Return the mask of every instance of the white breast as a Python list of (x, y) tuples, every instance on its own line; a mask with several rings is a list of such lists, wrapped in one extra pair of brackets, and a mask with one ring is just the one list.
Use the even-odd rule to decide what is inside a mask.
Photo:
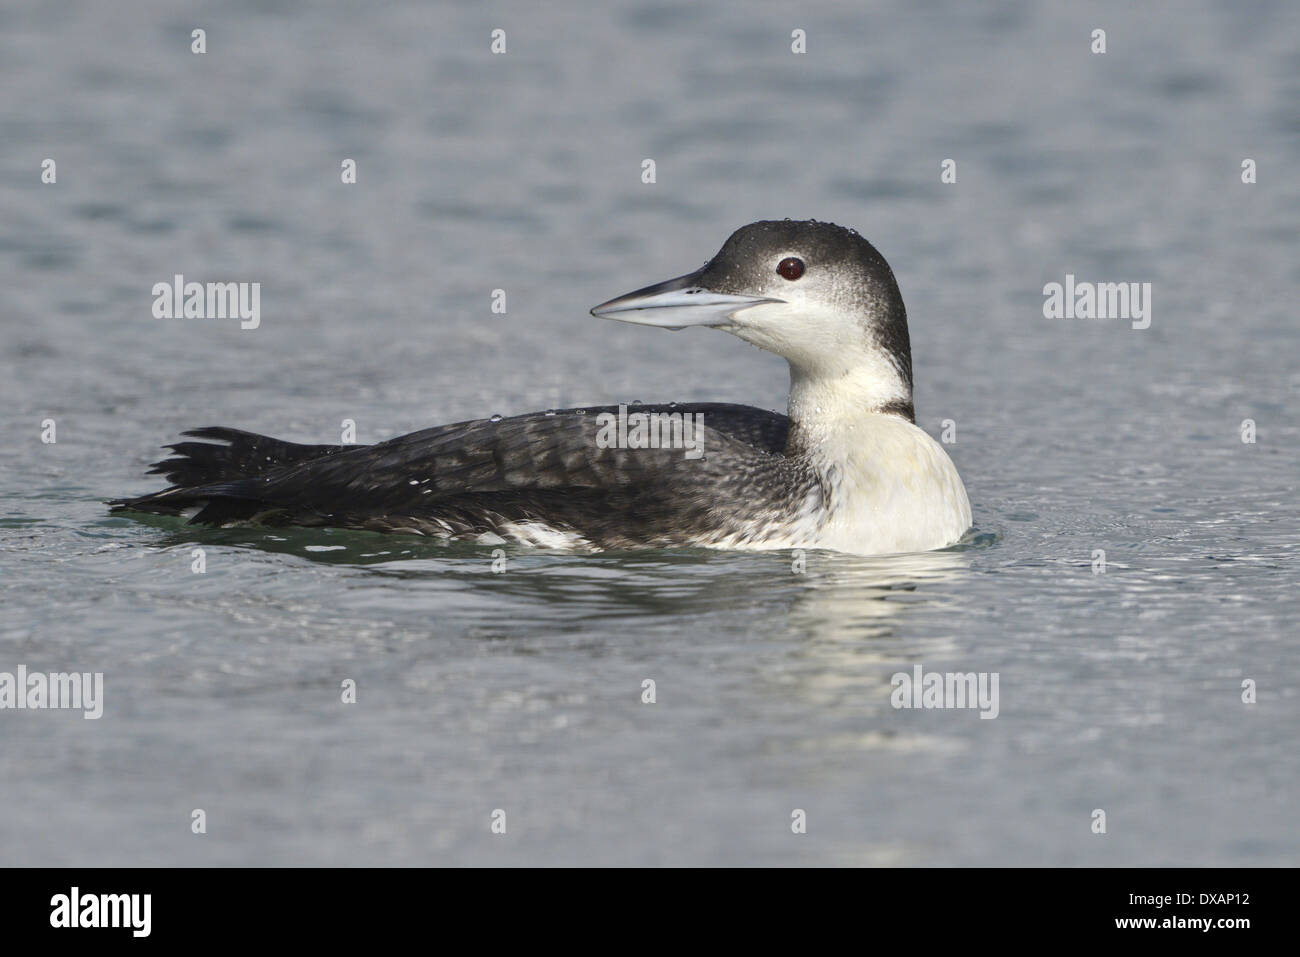
[(814, 453), (818, 467), (826, 477), (830, 501), (810, 546), (860, 554), (884, 554), (929, 550), (954, 544), (971, 526), (970, 504), (961, 479), (945, 450), (920, 428), (896, 415), (869, 415), (850, 426), (825, 433)]

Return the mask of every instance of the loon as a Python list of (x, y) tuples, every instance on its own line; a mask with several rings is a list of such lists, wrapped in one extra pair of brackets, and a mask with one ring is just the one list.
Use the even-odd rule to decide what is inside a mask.
[(372, 445), (303, 445), (221, 426), (182, 433), (197, 440), (167, 446), (175, 455), (150, 469), (173, 484), (161, 492), (109, 502), (114, 510), (188, 516), (191, 523), (326, 526), (593, 551), (694, 546), (721, 549), (824, 549), (864, 555), (932, 550), (955, 544), (972, 525), (964, 484), (943, 448), (915, 424), (910, 343), (904, 305), (892, 270), (875, 247), (855, 231), (820, 221), (758, 221), (735, 231), (712, 259), (695, 272), (628, 293), (591, 309), (593, 316), (664, 328), (712, 326), (787, 359), (790, 371), (788, 416), (736, 404), (690, 403), (633, 406), (635, 412), (695, 421), (696, 455), (674, 448), (636, 448), (601, 434), (602, 426), (627, 407), (587, 407), (469, 421), (429, 428)]

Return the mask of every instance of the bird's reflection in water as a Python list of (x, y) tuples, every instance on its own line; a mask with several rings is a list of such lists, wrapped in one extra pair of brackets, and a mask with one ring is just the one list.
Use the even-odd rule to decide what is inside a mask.
[(843, 555), (822, 555), (820, 560), (810, 557), (807, 584), (791, 611), (791, 623), (823, 641), (856, 641), (864, 637), (889, 638), (894, 623), (909, 605), (941, 599), (947, 585), (954, 583), (969, 571), (970, 561), (964, 552), (945, 550), (889, 556), (867, 557)]
[[(560, 667), (591, 700), (606, 700), (606, 684), (623, 682), (628, 668), (669, 677), (674, 700), (712, 701), (711, 733), (726, 749), (785, 755), (813, 777), (847, 763), (857, 768), (868, 753), (931, 752), (953, 746), (890, 708), (890, 675), (916, 663), (960, 659), (950, 621), (959, 619), (960, 584), (970, 571), (970, 548), (990, 544), (992, 537), (950, 550), (866, 558), (824, 551), (723, 552), (694, 549), (589, 554), (432, 542), (409, 537), (329, 530), (235, 528), (215, 531), (180, 528), (161, 544), (174, 547), (227, 546), (302, 558), (301, 573), (333, 578), (330, 614), (339, 640), (381, 615), (388, 635), (399, 635), (404, 654), (455, 658), (460, 641), (507, 656), (543, 656)], [(294, 573), (288, 564), (274, 578)]]
[(787, 635), (821, 643), (856, 645), (867, 639), (887, 639), (910, 605), (943, 599), (947, 587), (970, 569), (966, 551), (959, 549), (888, 556), (863, 557), (823, 551), (730, 552), (694, 549), (591, 553), (558, 552), (515, 546), (496, 547), (348, 530), (240, 527), (212, 530), (161, 520), (152, 523), (172, 532), (153, 547), (225, 546), (296, 556), (320, 566), (358, 567), (367, 573), (352, 586), (401, 584), (414, 594), (426, 587), (457, 585), (494, 600), (479, 609), (487, 619), (495, 618), (490, 609), (505, 603), (517, 611), (521, 605), (534, 607), (544, 621), (559, 625), (635, 619), (682, 620), (701, 615), (722, 615), (719, 625), (740, 623), (760, 636)]
[[(441, 634), (450, 629), (493, 638), (528, 637), (534, 653), (546, 635), (582, 634), (614, 644), (663, 643), (671, 647), (683, 633), (702, 649), (743, 639), (746, 656), (759, 663), (771, 653), (785, 656), (803, 672), (820, 671), (827, 686), (845, 680), (868, 664), (943, 653), (950, 639), (938, 628), (935, 607), (953, 598), (953, 585), (969, 572), (969, 545), (949, 550), (867, 558), (825, 551), (726, 552), (694, 549), (589, 554), (430, 541), (416, 537), (330, 529), (196, 528), (173, 523), (161, 547), (224, 546), (291, 555), (312, 563), (318, 574), (342, 576), (335, 589), (338, 610), (379, 601), (401, 621), (403, 608), (425, 617), (434, 612)], [(902, 627), (922, 617), (930, 627)]]
[(800, 639), (792, 645), (779, 677), (787, 693), (797, 693), (804, 701), (843, 707), (854, 720), (866, 712), (876, 712), (888, 705), (889, 677), (901, 664), (949, 655), (953, 647), (952, 635), (942, 626), (944, 606), (955, 602), (953, 586), (969, 573), (970, 559), (964, 552), (947, 550), (878, 557), (827, 555), (818, 560), (810, 558), (806, 584), (791, 606), (787, 617), (788, 627)]

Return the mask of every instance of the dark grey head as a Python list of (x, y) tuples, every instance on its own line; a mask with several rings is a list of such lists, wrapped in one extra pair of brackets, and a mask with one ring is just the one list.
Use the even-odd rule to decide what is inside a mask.
[(910, 410), (912, 375), (909, 337), (904, 305), (892, 270), (874, 246), (855, 231), (822, 221), (759, 221), (736, 230), (712, 259), (696, 272), (641, 289), (593, 308), (594, 315), (636, 323), (674, 328), (695, 325), (718, 327), (789, 360), (794, 378), (828, 383), (836, 378), (852, 380), (856, 391), (871, 393), (862, 399), (874, 406), (905, 402)]

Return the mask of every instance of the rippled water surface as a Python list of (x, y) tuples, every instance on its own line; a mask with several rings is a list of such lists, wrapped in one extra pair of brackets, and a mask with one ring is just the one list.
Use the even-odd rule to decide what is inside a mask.
[[(12, 864), (390, 863), (1293, 864), (1298, 860), (1297, 426), (1300, 14), (1294, 4), (1071, 5), (617, 4), (579, 14), (542, 5), (242, 4), (6, 4), (0, 11), (0, 329), (0, 670), (103, 671), (105, 715), (0, 710), (0, 862)], [(198, 530), (107, 515), (104, 499), (158, 487), (143, 472), (181, 429), (219, 423), (311, 442), (335, 441), (346, 417), (366, 442), (465, 417), (613, 401), (721, 400), (784, 408), (784, 363), (707, 329), (671, 334), (591, 319), (594, 302), (695, 268), (741, 223), (782, 216), (833, 220), (862, 230), (894, 265), (912, 320), (919, 424), (937, 436), (948, 418), (978, 526), (962, 547), (884, 559), (811, 552), (799, 574), (790, 555), (683, 551), (589, 556), (510, 548), (497, 575), (490, 549), (339, 531)], [(152, 285), (176, 275), (262, 282), (262, 326), (151, 318)], [(1153, 284), (1152, 325), (1044, 319), (1042, 287), (1067, 275)], [(1000, 715), (891, 708), (890, 676), (914, 667), (1000, 674)], [(342, 158), (357, 160), (358, 183), (339, 183)], [(1095, 27), (1107, 29), (1108, 53), (1088, 52)], [(193, 28), (207, 29), (207, 54), (189, 52)], [(792, 29), (807, 30), (808, 53), (790, 53)], [(500, 27), (508, 53), (490, 55), (489, 31)], [(39, 182), (45, 157), (57, 160), (57, 184)], [(207, 811), (207, 834), (191, 834), (192, 809)], [(807, 834), (791, 834), (792, 809), (807, 811)], [(490, 312), (495, 288), (508, 291), (507, 315)], [(1241, 183), (1242, 159), (1257, 161), (1258, 183)], [(957, 160), (957, 183), (938, 181), (945, 158)], [(507, 835), (488, 830), (496, 808), (507, 811)], [(641, 183), (642, 159), (656, 159), (657, 183)], [(1093, 809), (1107, 811), (1107, 834), (1091, 833)], [(57, 444), (41, 443), (42, 420), (56, 420)], [(357, 682), (357, 703), (339, 702), (344, 679)]]

